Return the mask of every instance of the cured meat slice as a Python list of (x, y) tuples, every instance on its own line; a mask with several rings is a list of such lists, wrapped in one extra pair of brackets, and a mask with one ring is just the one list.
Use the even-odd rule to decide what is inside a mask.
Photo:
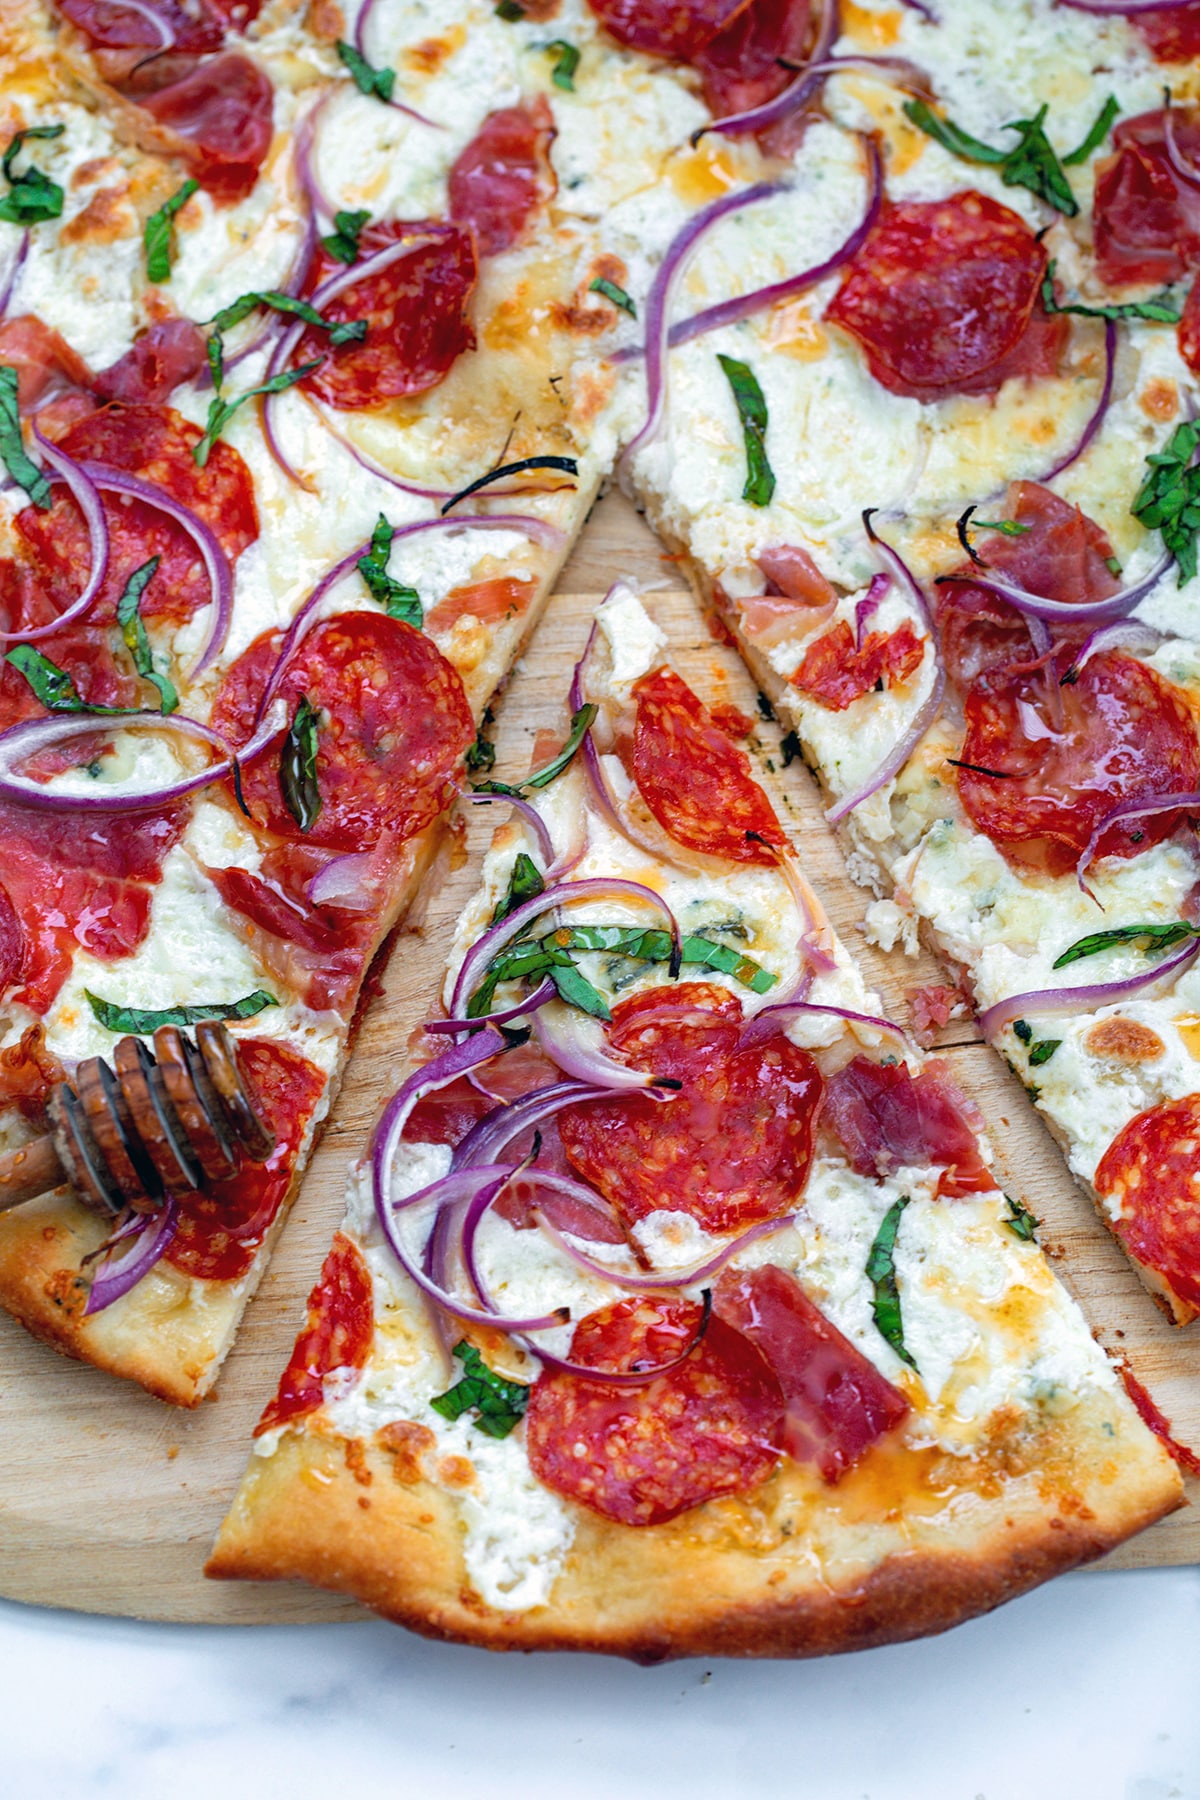
[(740, 1048), (741, 1003), (736, 996), (711, 984), (686, 982), (642, 991), (618, 1003), (609, 1032), (611, 1046), (633, 1066), (683, 1083), (676, 1097), (660, 1101), (640, 1091), (565, 1109), (557, 1120), (568, 1160), (631, 1222), (659, 1209), (686, 1212), (708, 1231), (732, 1232), (787, 1211), (796, 1204), (807, 1179), (824, 1082), (813, 1058), (782, 1035)]
[(45, 325), (35, 314), (21, 314), (0, 322), (0, 364), (16, 369), (18, 378), (18, 404), (24, 412), (44, 402), (58, 389), (88, 389), (94, 380), (87, 363), (76, 353), (59, 332)]
[[(366, 227), (359, 240), (361, 260), (409, 237), (422, 243), (378, 273), (352, 284), (323, 306), (323, 317), (338, 322), (366, 319), (368, 327), (365, 341), (330, 348), (327, 333), (311, 328), (302, 336), (293, 360), (297, 366), (318, 357), (325, 360), (302, 385), (340, 410), (375, 408), (391, 398), (420, 393), (439, 384), (459, 355), (475, 344), (467, 310), (477, 280), (477, 258), (471, 230), (446, 222), (390, 220)], [(308, 283), (309, 292), (345, 268), (320, 249)]]
[(450, 218), (458, 225), (474, 229), (478, 255), (488, 256), (504, 251), (518, 241), (541, 200), (554, 190), (547, 152), (554, 133), (553, 117), (545, 97), (539, 96), (532, 104), (498, 110), (488, 117), (474, 139), (461, 151), (448, 177)]
[(270, 79), (256, 63), (240, 52), (230, 51), (206, 59), (180, 79), (137, 102), (161, 124), (178, 135), (202, 185), (219, 201), (233, 202), (250, 193), (272, 142), (274, 97)]
[(691, 61), (720, 33), (751, 5), (752, 0), (649, 0), (588, 0), (589, 7), (613, 37), (626, 46), (651, 54)]
[(1118, 1198), (1121, 1210), (1113, 1228), (1131, 1256), (1163, 1280), (1190, 1307), (1200, 1309), (1200, 1095), (1192, 1094), (1163, 1102), (1139, 1114), (1124, 1127), (1102, 1157), (1093, 1182), (1102, 1199)]
[[(1200, 262), (1200, 191), (1182, 179), (1171, 164), (1166, 142), (1162, 108), (1121, 122), (1113, 133), (1114, 154), (1098, 166), (1095, 183), (1094, 230), (1096, 265), (1101, 278), (1111, 286), (1176, 283)], [(1173, 129), (1177, 145), (1184, 158), (1193, 163), (1200, 157), (1200, 113), (1196, 109), (1173, 108)]]
[(307, 1322), (298, 1337), (275, 1397), (268, 1404), (255, 1430), (255, 1437), (299, 1418), (322, 1405), (324, 1377), (338, 1369), (362, 1368), (368, 1359), (374, 1336), (373, 1297), (370, 1273), (360, 1252), (349, 1238), (338, 1231), (307, 1302)]
[(174, 318), (156, 323), (136, 339), (130, 350), (94, 378), (93, 390), (102, 400), (122, 402), (127, 405), (162, 402), (182, 383), (190, 380), (204, 368), (206, 360), (205, 338), (193, 321), (181, 318)]
[(814, 1305), (795, 1278), (781, 1267), (768, 1265), (752, 1270), (726, 1270), (714, 1293), (717, 1314), (747, 1337), (765, 1356), (782, 1388), (785, 1407), (782, 1448), (796, 1460), (815, 1464), (825, 1482), (836, 1483), (880, 1438), (903, 1422), (910, 1410), (908, 1401)]
[(1038, 237), (1013, 210), (969, 189), (942, 200), (889, 205), (852, 262), (825, 316), (860, 341), (873, 376), (892, 392), (930, 401), (952, 396), (992, 393), (1011, 376), (1049, 374), (1065, 341), (1065, 320), (1046, 318), (1039, 310), (1040, 286), (1046, 270), (1046, 253)]
[(1187, 62), (1200, 55), (1200, 4), (1192, 4), (1142, 11), (1130, 15), (1130, 21), (1143, 37), (1154, 55), (1162, 61)]
[(880, 1064), (860, 1055), (828, 1081), (823, 1121), (838, 1137), (854, 1170), (863, 1175), (889, 1175), (902, 1166), (931, 1166), (943, 1169), (937, 1191), (942, 1197), (993, 1191), (997, 1181), (981, 1156), (975, 1129), (965, 1111), (967, 1104), (943, 1064), (930, 1061), (915, 1078), (903, 1062)]
[(637, 705), (632, 754), (632, 772), (642, 799), (660, 825), (676, 843), (688, 849), (740, 863), (774, 866), (788, 843), (765, 793), (751, 777), (749, 758), (712, 719), (696, 695), (674, 671), (663, 667), (641, 678), (634, 689)]
[(218, 49), (224, 35), (219, 21), (211, 16), (207, 6), (189, 9), (178, 0), (138, 0), (137, 6), (123, 4), (121, 0), (54, 0), (58, 11), (100, 48), (161, 51), (169, 40), (172, 52), (197, 54)]
[(691, 60), (702, 76), (705, 101), (717, 118), (751, 110), (776, 97), (795, 77), (790, 65), (800, 64), (812, 36), (812, 0), (753, 0)]
[[(630, 1526), (658, 1524), (722, 1494), (745, 1493), (764, 1482), (777, 1464), (782, 1433), (783, 1397), (779, 1382), (761, 1352), (740, 1332), (715, 1315), (701, 1341), (680, 1366), (640, 1387), (618, 1387), (576, 1375), (544, 1370), (532, 1388), (526, 1418), (526, 1442), (532, 1471), (547, 1486), (609, 1518)], [(629, 1299), (590, 1314), (577, 1325), (570, 1350), (571, 1361), (617, 1374), (679, 1357), (701, 1324), (702, 1308), (685, 1300)]]
[[(1193, 715), (1184, 697), (1155, 671), (1119, 652), (1100, 652), (1086, 663), (1073, 683), (1057, 687), (1051, 704), (1043, 675), (1017, 670), (981, 674), (965, 701), (966, 730), (958, 773), (959, 794), (971, 820), (1015, 863), (1063, 875), (1075, 865), (1099, 822), (1121, 803), (1192, 791), (1200, 784), (1200, 752)], [(1115, 824), (1099, 839), (1098, 854), (1127, 858), (1168, 837), (1185, 814), (1168, 812)], [(1068, 652), (1053, 667), (1065, 666)]]
[[(308, 634), (287, 666), (277, 690), (292, 717), (302, 696), (318, 714), (317, 784), (321, 805), (311, 828), (305, 833), (284, 800), (278, 772), (284, 731), (243, 771), (243, 791), (253, 815), (281, 836), (336, 850), (372, 849), (386, 832), (403, 842), (427, 825), (453, 798), (452, 774), (476, 732), (459, 676), (426, 635), (403, 622), (378, 613), (336, 614)], [(237, 745), (251, 738), (257, 709), (279, 652), (279, 636), (265, 633), (230, 668), (214, 705), (213, 724)]]
[(838, 622), (810, 646), (792, 678), (792, 683), (826, 708), (841, 712), (871, 690), (900, 686), (920, 668), (924, 655), (924, 643), (907, 620), (894, 633), (870, 632), (861, 646), (856, 648), (854, 633), (846, 620)]

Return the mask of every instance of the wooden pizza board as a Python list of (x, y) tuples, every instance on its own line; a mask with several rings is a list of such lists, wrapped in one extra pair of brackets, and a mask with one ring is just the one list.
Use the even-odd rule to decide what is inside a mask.
[[(61, 1358), (0, 1314), (0, 1594), (22, 1601), (163, 1620), (248, 1623), (318, 1621), (362, 1616), (358, 1606), (298, 1585), (209, 1583), (200, 1573), (204, 1557), (241, 1474), (254, 1422), (288, 1356), (304, 1302), (341, 1211), (346, 1167), (363, 1143), (380, 1100), (398, 1081), (407, 1040), (439, 982), (455, 919), (475, 886), (478, 861), (494, 822), (491, 808), (469, 808), (468, 857), (446, 858), (393, 949), (381, 990), (366, 1016), (338, 1103), (279, 1247), (212, 1400), (192, 1413), (172, 1410), (132, 1386)], [(1186, 1443), (1200, 1447), (1200, 1325), (1180, 1334), (1158, 1312), (1078, 1189), (1020, 1087), (967, 1025), (950, 1026), (942, 1036), (960, 1081), (982, 1107), (1002, 1161), (1003, 1182), (1044, 1221), (1042, 1239), (1106, 1345), (1124, 1352)], [(734, 652), (713, 641), (668, 559), (632, 508), (614, 494), (598, 506), (533, 642), (497, 710), (498, 773), (525, 771), (537, 728), (561, 723), (570, 667), (582, 646), (595, 604), (615, 577), (627, 576), (649, 587), (648, 604), (670, 638), (673, 659), (702, 693), (756, 714), (754, 687)], [(850, 883), (803, 767), (781, 773), (777, 729), (765, 724), (755, 732), (763, 774), (839, 933), (857, 951), (894, 1017), (907, 1019), (905, 989), (939, 977), (933, 961), (884, 956), (867, 945), (858, 928), (870, 897)], [(1193, 1505), (1140, 1537), (1110, 1560), (1121, 1567), (1200, 1562), (1200, 1511)]]

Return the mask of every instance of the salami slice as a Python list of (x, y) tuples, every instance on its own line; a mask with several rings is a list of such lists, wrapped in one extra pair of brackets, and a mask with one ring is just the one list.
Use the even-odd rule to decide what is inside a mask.
[(288, 1424), (321, 1407), (324, 1378), (338, 1369), (362, 1369), (369, 1358), (374, 1336), (373, 1295), (370, 1271), (353, 1241), (338, 1231), (307, 1302), (307, 1316), (276, 1394), (267, 1405), (254, 1431), (255, 1436)]
[(647, 53), (690, 62), (752, 4), (750, 0), (648, 0), (588, 0), (589, 7), (613, 37), (625, 46)]
[(739, 863), (774, 866), (778, 859), (774, 851), (787, 849), (787, 841), (765, 793), (751, 777), (749, 758), (712, 719), (694, 692), (669, 668), (660, 668), (643, 677), (634, 688), (637, 705), (631, 767), (640, 795), (655, 819), (676, 843), (688, 849)]
[(924, 643), (907, 620), (892, 633), (870, 632), (859, 648), (847, 621), (839, 621), (809, 647), (791, 680), (794, 685), (827, 709), (841, 712), (868, 692), (901, 686), (917, 672), (924, 658)]
[(121, 402), (128, 405), (163, 402), (181, 384), (194, 378), (206, 365), (205, 337), (191, 320), (172, 318), (155, 324), (137, 338), (130, 350), (94, 378), (93, 391), (103, 400)]
[[(966, 732), (958, 775), (959, 794), (970, 818), (1012, 862), (1062, 875), (1074, 866), (1098, 823), (1119, 804), (1195, 789), (1200, 783), (1200, 753), (1192, 711), (1184, 697), (1155, 671), (1119, 652), (1100, 652), (1086, 663), (1073, 684), (1057, 687), (1051, 703), (1044, 678), (1038, 674), (997, 671), (980, 676), (965, 701)], [(1113, 825), (1099, 841), (1098, 855), (1127, 858), (1171, 835), (1185, 814), (1172, 811)], [(1058, 662), (1064, 669), (1070, 653), (1063, 652)]]
[[(781, 1387), (762, 1353), (740, 1332), (714, 1315), (701, 1342), (680, 1366), (640, 1387), (624, 1388), (577, 1376), (544, 1371), (533, 1386), (526, 1415), (526, 1443), (532, 1472), (547, 1486), (609, 1519), (631, 1526), (659, 1524), (718, 1496), (750, 1492), (770, 1476), (779, 1459), (783, 1409)], [(667, 1362), (680, 1354), (701, 1323), (701, 1306), (685, 1300), (627, 1299), (585, 1317), (574, 1330), (570, 1360), (614, 1373)]]
[(258, 65), (241, 52), (229, 51), (206, 59), (181, 79), (139, 100), (138, 104), (179, 137), (201, 183), (216, 199), (230, 204), (251, 192), (272, 142), (274, 97), (270, 80)]
[(553, 116), (543, 95), (530, 104), (498, 110), (488, 117), (474, 139), (461, 151), (448, 177), (450, 218), (458, 225), (474, 229), (478, 254), (485, 257), (505, 251), (520, 239), (539, 204), (553, 193), (554, 178), (547, 155), (554, 132)]
[(781, 1446), (795, 1460), (815, 1464), (826, 1483), (835, 1484), (885, 1435), (901, 1424), (910, 1411), (908, 1401), (815, 1306), (793, 1275), (778, 1267), (768, 1265), (752, 1270), (726, 1270), (715, 1293), (716, 1314), (745, 1335), (765, 1356), (781, 1385), (786, 1410)]
[(1103, 1156), (1096, 1171), (1094, 1187), (1103, 1198), (1119, 1197), (1121, 1211), (1114, 1228), (1131, 1256), (1163, 1279), (1183, 1301), (1200, 1308), (1200, 1095), (1191, 1094), (1177, 1100), (1167, 1100), (1137, 1115), (1123, 1128)]
[(862, 345), (872, 374), (890, 391), (929, 401), (954, 395), (991, 393), (1012, 375), (1047, 373), (1047, 358), (1063, 346), (1062, 320), (1036, 313), (1047, 255), (1038, 237), (1013, 210), (969, 189), (940, 201), (890, 204), (849, 267), (825, 317), (851, 333)]
[(716, 117), (721, 118), (753, 109), (776, 97), (794, 78), (794, 66), (801, 63), (812, 36), (812, 0), (752, 0), (692, 60), (702, 78), (705, 101)]
[(308, 1126), (325, 1086), (325, 1076), (311, 1062), (285, 1044), (250, 1037), (238, 1041), (238, 1057), (245, 1084), (257, 1109), (276, 1134), (276, 1145), (266, 1163), (257, 1164), (244, 1157), (235, 1175), (181, 1199), (178, 1232), (165, 1256), (174, 1267), (193, 1278), (228, 1281), (244, 1276), (285, 1198)]
[[(1121, 122), (1113, 133), (1114, 154), (1098, 166), (1095, 181), (1094, 236), (1097, 270), (1109, 286), (1177, 283), (1200, 262), (1200, 190), (1183, 180), (1172, 166), (1166, 144), (1163, 110), (1159, 109)], [(1194, 164), (1200, 155), (1200, 110), (1177, 107), (1173, 109), (1174, 136), (1183, 156)]]
[[(237, 450), (218, 440), (203, 470), (196, 467), (191, 451), (202, 435), (198, 427), (163, 405), (101, 407), (69, 426), (58, 443), (75, 460), (94, 461), (142, 477), (197, 514), (214, 532), (232, 563), (258, 536), (258, 520), (251, 474)], [(174, 520), (136, 499), (101, 493), (111, 544), (106, 579), (88, 615), (88, 625), (114, 621), (117, 602), (132, 572), (154, 556), (161, 558), (158, 570), (144, 593), (142, 615), (182, 621), (211, 601), (211, 586), (192, 538)], [(89, 535), (74, 498), (57, 486), (49, 511), (26, 506), (15, 521), (57, 613), (78, 595), (91, 566)]]
[[(477, 280), (477, 261), (472, 232), (457, 225), (433, 221), (390, 221), (369, 225), (358, 240), (362, 259), (408, 237), (433, 239), (375, 275), (353, 284), (323, 306), (323, 316), (332, 321), (367, 320), (366, 339), (330, 348), (327, 333), (311, 328), (301, 337), (294, 359), (297, 365), (322, 357), (322, 365), (302, 384), (335, 407), (348, 411), (376, 407), (393, 398), (424, 392), (440, 383), (459, 355), (475, 344), (467, 310)], [(344, 268), (322, 248), (316, 256), (308, 285), (310, 291)]]
[[(402, 843), (420, 831), (449, 804), (454, 792), (452, 776), (476, 731), (459, 676), (428, 637), (402, 621), (367, 611), (335, 615), (309, 633), (286, 668), (278, 691), (291, 717), (303, 695), (318, 714), (317, 782), (321, 808), (306, 834), (285, 803), (278, 775), (284, 732), (243, 772), (243, 791), (254, 816), (281, 836), (336, 850), (369, 850), (388, 832)], [(261, 695), (278, 656), (279, 637), (268, 633), (258, 639), (228, 671), (214, 705), (213, 724), (237, 745), (249, 740)]]
[(905, 1063), (878, 1064), (860, 1055), (828, 1081), (823, 1121), (838, 1137), (854, 1170), (863, 1175), (887, 1176), (902, 1166), (936, 1167), (943, 1171), (936, 1190), (941, 1197), (995, 1190), (996, 1178), (981, 1157), (975, 1130), (968, 1115), (968, 1105), (943, 1063), (931, 1061), (914, 1078)]
[(638, 1092), (565, 1109), (558, 1117), (560, 1135), (570, 1163), (631, 1223), (659, 1209), (687, 1213), (709, 1232), (731, 1232), (786, 1212), (797, 1203), (809, 1171), (824, 1082), (812, 1057), (781, 1035), (746, 1048), (740, 1047), (741, 1002), (727, 991), (708, 983), (687, 983), (645, 990), (617, 1003), (609, 1031), (611, 1046), (634, 1067), (683, 1082), (682, 1091), (664, 1102)]

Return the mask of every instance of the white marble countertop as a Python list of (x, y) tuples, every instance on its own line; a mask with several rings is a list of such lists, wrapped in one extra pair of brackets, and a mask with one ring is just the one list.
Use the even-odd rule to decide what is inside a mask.
[(1200, 1569), (1074, 1575), (937, 1640), (814, 1663), (685, 1662), (647, 1671), (593, 1657), (505, 1657), (423, 1642), (385, 1624), (257, 1628), (150, 1625), (0, 1604), (0, 1793), (28, 1800), (117, 1796), (121, 1800), (310, 1800), (767, 1800), (1167, 1800), (1200, 1800)]

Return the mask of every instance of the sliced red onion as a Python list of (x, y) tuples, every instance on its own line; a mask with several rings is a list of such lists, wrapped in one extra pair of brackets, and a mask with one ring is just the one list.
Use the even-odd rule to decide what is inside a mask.
[(872, 577), (866, 595), (857, 603), (855, 611), (855, 641), (857, 650), (861, 650), (863, 645), (864, 628), (874, 616), (891, 587), (893, 579), (892, 574), (885, 572), (880, 572)]
[(971, 573), (938, 577), (938, 585), (971, 585), (1005, 600), (1028, 618), (1037, 618), (1054, 622), (1066, 620), (1076, 625), (1088, 626), (1127, 616), (1152, 592), (1174, 563), (1173, 557), (1168, 551), (1140, 581), (1103, 600), (1089, 603), (1069, 603), (1047, 599), (1006, 580), (1003, 576), (973, 569)]
[(876, 533), (873, 523), (874, 509), (866, 509), (862, 515), (865, 532), (875, 551), (903, 590), (907, 591), (918, 612), (925, 630), (936, 643), (936, 632), (931, 608), (923, 586), (896, 549)]
[(1200, 810), (1200, 792), (1190, 791), (1158, 796), (1148, 800), (1133, 800), (1117, 806), (1102, 818), (1094, 828), (1076, 866), (1077, 880), (1086, 893), (1084, 874), (1095, 855), (1100, 840), (1112, 826), (1122, 821), (1157, 816), (1169, 811)]
[(140, 0), (106, 0), (106, 7), (133, 14), (151, 28), (158, 40), (154, 48), (156, 53), (170, 50), (177, 42), (177, 34), (173, 27), (151, 6)]
[(4, 318), (15, 290), (16, 284), (28, 254), (32, 233), (27, 229), (22, 232), (15, 252), (9, 264), (0, 287), (0, 321)]
[(804, 963), (819, 972), (828, 973), (836, 968), (831, 927), (820, 903), (803, 874), (794, 856), (782, 853), (777, 859), (777, 867), (788, 888), (802, 926), (798, 947), (801, 958), (801, 973), (791, 992), (784, 990), (777, 997), (775, 1004), (798, 997), (798, 989), (805, 976)]
[(519, 795), (472, 793), (464, 796), (474, 805), (485, 805), (495, 802), (508, 804), (520, 815), (534, 838), (548, 870), (554, 859), (553, 841), (544, 820), (536, 807)]
[(368, 912), (374, 908), (377, 897), (366, 884), (375, 867), (374, 855), (368, 851), (335, 856), (312, 877), (305, 889), (307, 899), (315, 906), (326, 906), (354, 912)]
[[(355, 27), (354, 44), (360, 55), (369, 60), (366, 44), (366, 31), (368, 20), (377, 0), (364, 0), (359, 12)], [(413, 108), (393, 98), (387, 101), (387, 105), (411, 118), (417, 122), (438, 130), (447, 129)]]
[(1050, 468), (1036, 479), (1045, 484), (1069, 468), (1082, 457), (1100, 430), (1110, 405), (1115, 375), (1118, 335), (1116, 322), (1108, 318), (1105, 322), (1105, 369), (1100, 394), (1082, 433), (1070, 451)]
[(940, 21), (937, 14), (922, 0), (901, 0), (901, 4), (909, 10), (915, 12), (930, 24), (937, 25)]
[(983, 1034), (990, 1038), (1002, 1027), (1018, 1017), (1098, 1008), (1122, 999), (1179, 972), (1200, 953), (1200, 939), (1193, 939), (1172, 955), (1135, 975), (1091, 986), (1056, 988), (1019, 994), (996, 1003), (978, 1014), (978, 1023)]
[(907, 1041), (904, 1033), (892, 1022), (879, 1016), (869, 1015), (834, 1005), (811, 1003), (804, 999), (769, 1005), (756, 1013), (742, 1026), (741, 1041), (744, 1045), (752, 1045), (772, 1035), (801, 1015), (819, 1015), (839, 1018), (852, 1025), (858, 1024), (885, 1033), (906, 1045)]
[(454, 1150), (451, 1168), (456, 1169), (494, 1162), (505, 1147), (524, 1132), (534, 1129), (567, 1106), (586, 1100), (605, 1097), (607, 1090), (567, 1080), (534, 1090), (514, 1100), (501, 1103), (473, 1127)]
[(151, 1215), (130, 1247), (118, 1257), (107, 1259), (97, 1274), (93, 1276), (84, 1316), (91, 1316), (108, 1307), (140, 1282), (160, 1260), (174, 1239), (178, 1226), (178, 1208), (175, 1198), (169, 1198), (163, 1207)]
[(1057, 0), (1058, 4), (1072, 10), (1077, 10), (1097, 16), (1116, 16), (1155, 12), (1169, 13), (1194, 4), (1194, 0)]
[(535, 1036), (546, 1055), (569, 1077), (614, 1093), (654, 1088), (657, 1079), (653, 1074), (637, 1070), (617, 1060), (606, 1050), (603, 1030), (597, 1022), (564, 1005), (537, 1012), (533, 1023)]
[[(839, 0), (824, 0), (822, 15), (809, 57), (792, 82), (777, 96), (763, 104), (712, 123), (702, 131), (734, 136), (758, 134), (787, 118), (804, 106), (823, 78), (817, 71), (824, 67), (840, 31)], [(703, 132), (693, 134), (692, 142), (696, 144)]]
[(1139, 620), (1130, 619), (1114, 621), (1098, 627), (1090, 634), (1073, 657), (1071, 663), (1061, 680), (1075, 677), (1098, 652), (1120, 648), (1139, 650), (1155, 650), (1167, 639), (1165, 633)]
[(536, 1011), (554, 997), (557, 991), (548, 977), (530, 994), (517, 1003), (475, 1016), (453, 1017), (426, 1021), (424, 1029), (433, 1034), (449, 1035), (477, 1029), (483, 1024), (502, 1025)]
[(648, 408), (647, 419), (621, 455), (625, 464), (656, 435), (664, 414), (666, 390), (666, 357), (670, 307), (679, 278), (702, 238), (725, 216), (785, 191), (785, 182), (761, 182), (751, 187), (722, 197), (693, 216), (671, 243), (656, 274), (647, 299), (645, 319), (645, 362)]
[(17, 639), (32, 642), (46, 638), (82, 616), (90, 609), (106, 578), (109, 561), (109, 533), (103, 508), (95, 482), (84, 468), (44, 435), (35, 420), (32, 425), (32, 435), (39, 446), (45, 461), (63, 482), (78, 506), (89, 531), (91, 564), (87, 580), (77, 598), (54, 620), (43, 626), (16, 631), (0, 631), (0, 644)]
[[(723, 1245), (701, 1263), (683, 1270), (671, 1269), (645, 1274), (629, 1273), (588, 1255), (569, 1240), (572, 1235), (564, 1233), (535, 1207), (534, 1215), (542, 1232), (567, 1258), (586, 1274), (597, 1276), (633, 1292), (650, 1292), (690, 1287), (714, 1277), (736, 1256), (760, 1239), (791, 1226), (797, 1215), (792, 1213), (757, 1223)], [(572, 1199), (592, 1199), (591, 1191), (571, 1180), (532, 1168), (524, 1172), (523, 1179), (533, 1185)]]
[(325, 410), (306, 393), (305, 398), (323, 426), (360, 467), (399, 491), (415, 497), (442, 502), (451, 497), (450, 490), (429, 488), (409, 482), (395, 475), (361, 449), (335, 425)]
[(706, 1334), (712, 1310), (710, 1290), (705, 1290), (702, 1314), (692, 1338), (677, 1356), (662, 1364), (635, 1372), (619, 1373), (605, 1370), (556, 1356), (538, 1345), (525, 1342), (525, 1346), (552, 1372), (614, 1387), (629, 1388), (646, 1385), (652, 1381), (670, 1374), (687, 1362)]
[(297, 180), (313, 212), (331, 221), (337, 208), (322, 188), (315, 169), (313, 157), (317, 126), (332, 94), (332, 89), (326, 89), (316, 103), (305, 115), (295, 132), (293, 159)]

